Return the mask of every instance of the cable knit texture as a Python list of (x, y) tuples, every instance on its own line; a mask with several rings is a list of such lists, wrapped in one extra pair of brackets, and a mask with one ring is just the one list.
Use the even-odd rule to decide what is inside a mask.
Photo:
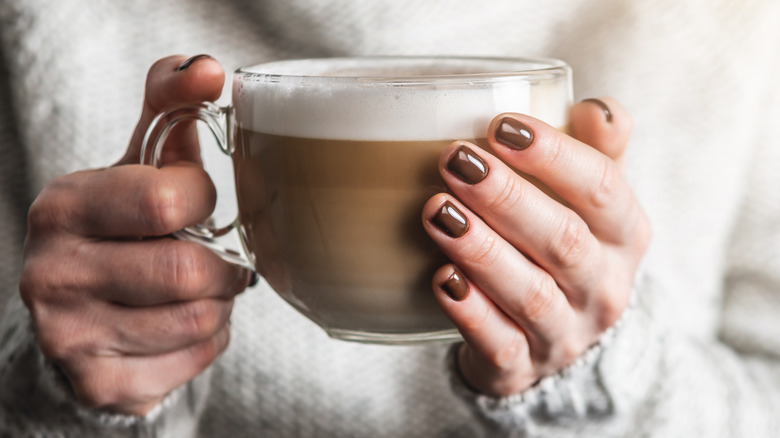
[[(677, 1), (569, 0), (541, 3), (528, 0), (469, 1), (229, 0), (108, 1), (0, 0), (0, 297), (0, 436), (158, 437), (294, 437), (477, 437), (481, 436), (756, 437), (780, 437), (780, 322), (780, 142), (777, 138), (780, 3), (772, 1)], [(333, 341), (262, 285), (238, 297), (232, 315), (232, 345), (208, 372), (176, 391), (148, 418), (113, 417), (81, 408), (38, 351), (28, 316), (17, 295), (26, 207), (51, 177), (85, 168), (109, 165), (122, 155), (139, 113), (146, 70), (158, 58), (175, 53), (211, 53), (230, 71), (244, 64), (289, 57), (382, 54), (459, 54), (552, 56), (567, 61), (574, 69), (576, 98), (611, 95), (625, 104), (636, 122), (627, 160), (627, 174), (654, 227), (654, 240), (644, 263), (644, 275), (634, 291), (635, 304), (619, 326), (575, 364), (520, 395), (498, 400), (470, 393), (458, 379), (451, 385), (446, 363), (447, 346), (382, 347)]]

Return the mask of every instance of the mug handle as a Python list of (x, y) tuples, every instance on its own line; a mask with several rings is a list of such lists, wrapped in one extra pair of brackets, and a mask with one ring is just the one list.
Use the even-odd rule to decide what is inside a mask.
[[(221, 107), (211, 102), (202, 102), (197, 104), (173, 107), (160, 113), (154, 118), (146, 132), (142, 145), (140, 155), (140, 164), (161, 167), (161, 152), (172, 128), (180, 122), (190, 120), (203, 121), (213, 135), (221, 151), (229, 156), (232, 150), (229, 138), (227, 134), (232, 106)], [(243, 243), (237, 217), (225, 227), (219, 227), (205, 223), (201, 223), (185, 228), (173, 233), (174, 237), (203, 245), (213, 251), (223, 259), (233, 264), (255, 271), (254, 264), (244, 252), (233, 249), (225, 245), (224, 241), (232, 234)]]

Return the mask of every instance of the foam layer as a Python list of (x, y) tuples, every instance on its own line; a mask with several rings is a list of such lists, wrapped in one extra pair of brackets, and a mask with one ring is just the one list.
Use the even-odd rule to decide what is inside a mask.
[[(571, 87), (568, 67), (562, 64), (553, 70), (549, 64), (501, 60), (473, 61), (454, 59), (432, 61), (412, 58), (402, 65), (386, 60), (350, 60), (288, 61), (255, 66), (236, 73), (233, 85), (233, 100), (236, 111), (236, 121), (245, 129), (272, 134), (314, 138), (365, 140), (440, 140), (477, 138), (484, 137), (490, 119), (501, 112), (519, 112), (533, 115), (555, 126), (564, 126), (571, 97)], [(529, 68), (536, 69), (530, 73), (515, 73)], [(488, 71), (499, 72), (492, 77), (485, 76)]]

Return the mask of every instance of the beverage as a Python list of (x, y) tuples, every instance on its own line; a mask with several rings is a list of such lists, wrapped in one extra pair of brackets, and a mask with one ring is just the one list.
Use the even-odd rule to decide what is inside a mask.
[(379, 332), (397, 333), (432, 332), (452, 327), (432, 297), (431, 280), (433, 271), (448, 261), (423, 230), (420, 213), (426, 200), (433, 195), (446, 190), (437, 168), (438, 157), (449, 141), (375, 141), (312, 139), (260, 133), (247, 130), (237, 130), (234, 156), (237, 181), (263, 176), (263, 185), (239, 184), (238, 199), (241, 222), (245, 228), (248, 248), (277, 248), (277, 253), (259, 258), (258, 267), (274, 266), (263, 274), (276, 290), (297, 307), (311, 312), (311, 318), (333, 330), (348, 330), (368, 326)]
[[(241, 68), (233, 76), (232, 108), (197, 107), (197, 114), (183, 110), (180, 119), (196, 117), (208, 122), (221, 145), (232, 156), (239, 209), (238, 228), (247, 259), (213, 244), (227, 230), (200, 225), (182, 237), (202, 242), (219, 252), (225, 259), (255, 268), (282, 297), (336, 338), (387, 343), (458, 339), (458, 334), (432, 297), (432, 273), (448, 261), (422, 228), (421, 209), (430, 196), (447, 190), (438, 172), (440, 152), (453, 140), (472, 140), (485, 147), (488, 122), (503, 111), (531, 114), (555, 126), (564, 126), (571, 97), (570, 69), (560, 61), (472, 58), (349, 58), (282, 61)], [(218, 130), (225, 116), (231, 129), (229, 136)], [(172, 121), (162, 117), (168, 127), (177, 122), (172, 111)]]

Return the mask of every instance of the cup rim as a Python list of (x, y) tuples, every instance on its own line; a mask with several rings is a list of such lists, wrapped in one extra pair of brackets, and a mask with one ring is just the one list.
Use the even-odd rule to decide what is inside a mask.
[[(285, 59), (258, 63), (238, 68), (234, 74), (244, 80), (256, 82), (294, 82), (310, 80), (318, 80), (330, 82), (348, 82), (380, 86), (384, 85), (397, 86), (425, 85), (445, 83), (473, 83), (523, 79), (528, 80), (541, 80), (558, 78), (569, 73), (570, 68), (566, 62), (555, 58), (535, 57), (448, 56), (391, 56), (330, 57)], [(343, 66), (351, 66), (353, 72), (357, 66), (379, 70), (375, 65), (401, 63), (405, 66), (430, 67), (438, 67), (444, 63), (467, 65), (502, 65), (508, 68), (494, 68), (471, 72), (432, 74), (372, 74), (338, 73), (351, 70)], [(298, 73), (303, 69), (309, 67), (321, 68), (326, 64), (336, 66), (328, 70), (328, 74), (318, 73)]]

